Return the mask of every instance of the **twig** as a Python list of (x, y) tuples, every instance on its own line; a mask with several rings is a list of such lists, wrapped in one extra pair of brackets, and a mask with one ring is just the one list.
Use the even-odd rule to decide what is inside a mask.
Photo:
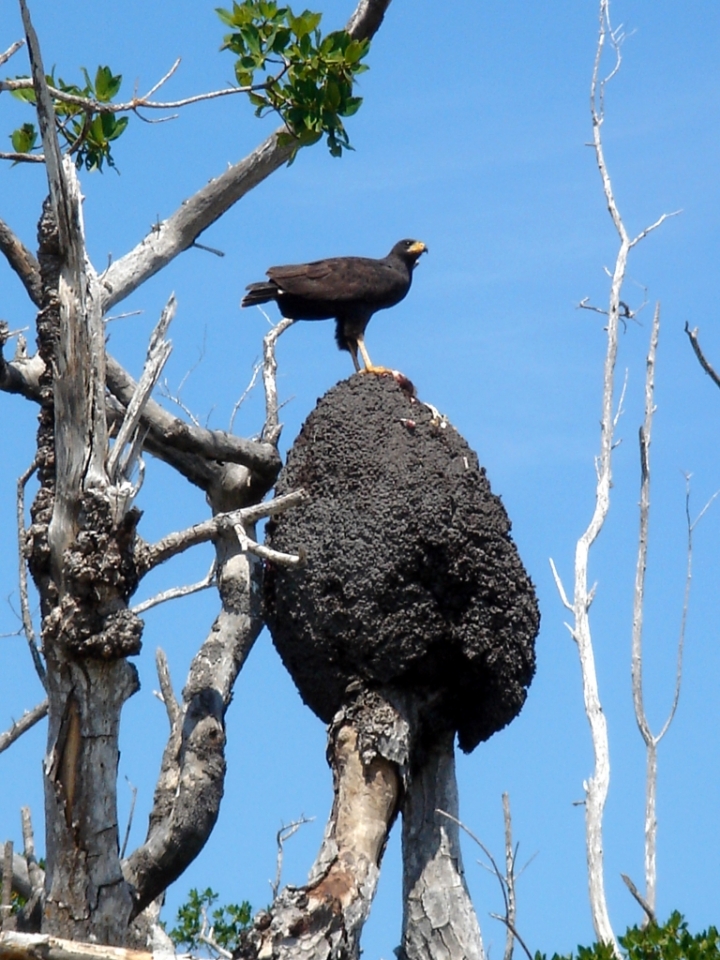
[(37, 641), (33, 626), (29, 600), (27, 570), (25, 556), (25, 542), (26, 538), (24, 493), (26, 484), (33, 475), (37, 467), (37, 462), (33, 461), (29, 468), (21, 475), (17, 482), (16, 514), (17, 518), (19, 586), (21, 614), (24, 632), (36, 672), (44, 688), (47, 686), (46, 670), (37, 645)]
[(0, 753), (7, 749), (21, 736), (48, 714), (48, 700), (46, 699), (29, 711), (25, 712), (19, 720), (14, 722), (9, 730), (3, 734), (0, 734)]
[(156, 606), (168, 601), (185, 597), (209, 588), (216, 583), (216, 566), (214, 561), (207, 575), (201, 580), (193, 584), (177, 587), (170, 588), (161, 592), (133, 607), (132, 612), (139, 615)]
[[(151, 91), (144, 95), (122, 103), (103, 102), (92, 98), (69, 93), (49, 85), (48, 90), (53, 100), (75, 106), (89, 114), (114, 114), (136, 112), (140, 109), (161, 110), (175, 110), (197, 103), (234, 95), (268, 89), (274, 83), (287, 71), (285, 67), (276, 75), (261, 83), (239, 87), (230, 87), (199, 94), (173, 101), (153, 101), (148, 98), (175, 72), (180, 63), (179, 58), (171, 69)], [(18, 79), (0, 81), (0, 92), (6, 91), (10, 92), (32, 88), (33, 84), (31, 78), (16, 78)]]
[(640, 893), (630, 877), (621, 872), (621, 877), (625, 883), (633, 897), (634, 897), (646, 914), (650, 923), (657, 924), (657, 918), (654, 910)]
[(158, 647), (156, 651), (156, 667), (162, 700), (165, 705), (171, 731), (173, 730), (180, 714), (180, 706), (176, 698), (172, 685), (167, 658), (164, 651)]
[(168, 559), (181, 553), (193, 546), (210, 541), (224, 533), (230, 532), (239, 525), (250, 524), (262, 518), (280, 513), (307, 500), (307, 494), (302, 489), (267, 501), (231, 512), (218, 514), (214, 517), (181, 531), (171, 533), (153, 545), (144, 547), (140, 561), (141, 567), (144, 573)]
[(104, 316), (103, 320), (106, 324), (136, 316), (141, 316), (144, 312), (144, 310), (133, 310), (131, 311), (127, 311), (122, 313), (109, 316)]
[(280, 887), (284, 855), (284, 844), (288, 840), (304, 825), (312, 822), (316, 819), (313, 817), (308, 818), (303, 815), (300, 818), (281, 828), (276, 834), (277, 848), (276, 871), (275, 880), (271, 884), (273, 902), (277, 899), (278, 894)]
[(518, 941), (525, 952), (529, 960), (534, 960), (533, 956), (528, 947), (514, 926), (507, 918), (501, 915), (493, 913), (489, 913), (491, 917), (504, 923), (508, 930), (509, 935), (513, 937)]
[[(31, 252), (20, 240), (6, 223), (0, 219), (0, 250), (6, 258), (10, 266), (19, 277), (33, 303), (40, 307), (42, 291), (40, 276), (40, 270), (38, 262)], [(6, 334), (4, 339), (8, 339), (11, 334)]]
[(277, 395), (277, 384), (276, 379), (277, 363), (275, 355), (275, 347), (278, 337), (295, 322), (292, 318), (284, 318), (267, 333), (263, 340), (263, 378), (266, 401), (266, 418), (261, 437), (267, 442), (276, 444), (279, 438), (282, 427), (279, 423), (278, 415), (279, 411)]
[(0, 160), (6, 160), (18, 163), (28, 162), (33, 163), (45, 163), (45, 158), (44, 154), (35, 154), (8, 152), (4, 152), (0, 151)]
[(512, 960), (514, 935), (516, 919), (515, 861), (515, 854), (512, 841), (512, 824), (509, 797), (508, 793), (503, 793), (502, 797), (504, 824), (505, 854), (505, 882), (507, 889), (507, 933), (504, 960)]
[(711, 377), (716, 386), (720, 387), (720, 378), (713, 368), (707, 360), (699, 344), (697, 336), (698, 332), (698, 328), (690, 330), (688, 323), (686, 321), (684, 329), (689, 339), (697, 358), (705, 372)]
[(172, 343), (166, 339), (166, 333), (175, 314), (177, 303), (172, 293), (151, 336), (143, 371), (132, 398), (127, 406), (125, 416), (108, 459), (107, 472), (112, 482), (118, 482), (123, 478), (128, 479), (133, 465), (130, 459), (134, 452), (132, 448), (130, 454), (121, 461), (127, 443), (136, 430), (147, 402), (172, 349)]
[(16, 52), (24, 46), (25, 42), (23, 39), (15, 41), (4, 53), (0, 54), (0, 66), (4, 65)]
[(123, 842), (120, 852), (120, 861), (124, 860), (133, 820), (138, 790), (136, 786), (133, 785), (126, 775), (126, 780), (130, 788), (132, 795), (131, 803)]
[(254, 388), (259, 373), (261, 369), (261, 365), (259, 362), (254, 365), (251, 380), (235, 404), (232, 411), (229, 423), (229, 430), (232, 432), (236, 415), (245, 400)]
[[(642, 641), (650, 507), (650, 449), (653, 418), (655, 413), (654, 396), (654, 375), (659, 332), (659, 303), (654, 312), (650, 343), (646, 364), (644, 420), (639, 432), (641, 480), (638, 545), (634, 591), (632, 634), (632, 660), (631, 669), (633, 704), (637, 724), (646, 747), (645, 866), (646, 897), (653, 908), (655, 902), (657, 825), (656, 812), (657, 765), (657, 746), (667, 727), (656, 738), (651, 732), (644, 706), (642, 671), (643, 664)], [(677, 699), (672, 707), (669, 720), (674, 715)], [(676, 687), (676, 697), (679, 693), (679, 672)]]
[(205, 943), (208, 947), (224, 960), (232, 960), (232, 953), (221, 946), (214, 938), (214, 927), (209, 924), (206, 908), (201, 908), (202, 922), (201, 930), (198, 935), (198, 941)]

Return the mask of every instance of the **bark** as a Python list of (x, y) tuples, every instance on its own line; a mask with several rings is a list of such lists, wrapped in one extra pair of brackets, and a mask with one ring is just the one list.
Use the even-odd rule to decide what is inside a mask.
[(458, 820), (458, 800), (453, 747), (453, 734), (449, 733), (428, 750), (421, 766), (411, 777), (403, 805), (403, 896), (404, 908), (402, 946), (399, 956), (404, 960), (480, 960), (484, 955), (480, 930), (465, 882), (460, 849), (458, 825), (437, 811), (443, 811)]
[(11, 361), (7, 361), (3, 355), (3, 349), (10, 336), (10, 328), (6, 321), (0, 319), (0, 391), (19, 394), (28, 399), (38, 402), (40, 398), (40, 379), (44, 369), (44, 364), (39, 356), (27, 357), (24, 339), (19, 338), (15, 358)]
[(360, 956), (360, 937), (376, 888), (380, 865), (389, 833), (398, 811), (410, 748), (410, 726), (395, 707), (376, 693), (361, 693), (354, 704), (339, 711), (329, 731), (328, 760), (333, 772), (334, 800), (321, 848), (307, 884), (300, 888), (288, 887), (279, 894), (269, 911), (258, 915), (251, 930), (243, 938), (235, 956), (244, 960), (255, 960), (260, 957), (275, 960), (300, 956), (308, 960), (351, 960)]
[(137, 585), (131, 549), (137, 514), (121, 515), (106, 476), (107, 434), (105, 415), (104, 335), (95, 274), (85, 255), (79, 188), (71, 160), (63, 162), (56, 139), (53, 114), (36, 37), (25, 4), (21, 4), (29, 50), (51, 195), (41, 227), (41, 267), (44, 283), (42, 307), (38, 320), (39, 353), (45, 367), (41, 382), (42, 406), (38, 439), (38, 472), (41, 486), (33, 508), (33, 525), (30, 530), (31, 566), (40, 595), (43, 618), (43, 648), (48, 668), (49, 722), (45, 774), (47, 877), (43, 929), (74, 939), (94, 939), (115, 945), (125, 942), (132, 901), (119, 864), (116, 801), (119, 721), (122, 704), (138, 688), (136, 671), (124, 658), (139, 651), (141, 624), (127, 609), (127, 599)]
[(154, 954), (144, 951), (109, 947), (95, 943), (75, 942), (47, 935), (11, 932), (0, 934), (0, 960), (152, 960)]

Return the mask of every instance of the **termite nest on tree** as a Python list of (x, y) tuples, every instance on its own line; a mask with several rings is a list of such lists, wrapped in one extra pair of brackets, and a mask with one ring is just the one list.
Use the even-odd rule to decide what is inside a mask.
[(510, 535), (510, 522), (500, 499), (493, 494), (475, 453), (449, 423), (406, 394), (391, 377), (355, 376), (328, 391), (309, 416), (291, 450), (277, 485), (278, 494), (304, 487), (310, 497), (306, 503), (274, 518), (268, 525), (267, 540), (272, 548), (289, 554), (303, 549), (308, 561), (298, 568), (268, 564), (265, 580), (266, 616), (275, 644), (304, 701), (326, 723), (359, 688), (410, 696), (428, 736), (450, 727), (457, 732), (460, 747), (467, 752), (510, 722), (522, 708), (535, 668), (534, 643), (540, 623), (535, 591)]

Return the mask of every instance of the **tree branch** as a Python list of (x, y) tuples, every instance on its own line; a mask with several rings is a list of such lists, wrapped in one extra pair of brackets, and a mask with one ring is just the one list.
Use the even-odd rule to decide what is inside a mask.
[(29, 297), (36, 306), (40, 306), (42, 293), (39, 264), (34, 256), (24, 245), (5, 222), (0, 219), (0, 251), (6, 258), (10, 266), (17, 275), (23, 284)]
[(694, 352), (703, 369), (711, 378), (716, 386), (720, 387), (720, 378), (706, 358), (700, 346), (697, 336), (698, 332), (698, 328), (690, 330), (688, 323), (686, 321), (684, 329), (689, 339)]
[(38, 464), (34, 460), (31, 465), (21, 476), (17, 482), (16, 514), (18, 543), (18, 571), (21, 615), (24, 632), (35, 670), (44, 688), (47, 689), (47, 683), (46, 670), (40, 654), (33, 626), (29, 600), (27, 570), (25, 551), (26, 530), (25, 525), (25, 486), (36, 470)]
[[(290, 159), (296, 145), (282, 143), (278, 138), (279, 134), (287, 134), (287, 128), (281, 127), (244, 159), (231, 167), (187, 200), (167, 219), (154, 226), (150, 233), (131, 251), (110, 266), (102, 278), (105, 291), (104, 306), (105, 311), (126, 297), (180, 254), (189, 248), (201, 234), (241, 198)], [(391, 0), (362, 0), (348, 22), (347, 29), (355, 39), (371, 38), (381, 23)]]
[(25, 340), (22, 336), (18, 336), (18, 344), (13, 361), (7, 361), (3, 355), (3, 348), (12, 336), (18, 334), (11, 331), (6, 321), (0, 319), (0, 390), (5, 392), (18, 394), (35, 402), (41, 402), (41, 392), (40, 379), (46, 367), (38, 353), (31, 357), (27, 356)]
[[(247, 440), (223, 431), (214, 431), (188, 424), (166, 411), (155, 401), (149, 398), (145, 404), (140, 423), (149, 430), (143, 444), (153, 452), (157, 449), (170, 447), (184, 453), (197, 454), (205, 459), (236, 463), (243, 465), (265, 477), (275, 478), (282, 462), (273, 444)], [(114, 358), (107, 356), (107, 385), (112, 394), (127, 408), (136, 392), (137, 384)]]
[(0, 736), (0, 753), (7, 749), (21, 736), (47, 715), (48, 711), (48, 700), (46, 699), (35, 707), (23, 714), (19, 720), (14, 722), (9, 730)]
[(171, 533), (153, 545), (144, 545), (139, 548), (138, 565), (143, 574), (156, 566), (194, 546), (213, 540), (221, 536), (232, 535), (237, 524), (253, 524), (259, 519), (280, 513), (305, 501), (308, 497), (303, 489), (261, 503), (230, 512), (221, 514), (181, 531)]

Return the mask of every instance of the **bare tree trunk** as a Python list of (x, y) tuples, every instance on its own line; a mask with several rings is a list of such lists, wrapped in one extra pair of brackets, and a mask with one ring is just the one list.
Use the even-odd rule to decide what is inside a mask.
[(244, 960), (278, 960), (301, 956), (306, 960), (355, 960), (360, 957), (360, 935), (370, 909), (389, 832), (398, 810), (409, 750), (409, 726), (393, 706), (376, 693), (363, 693), (351, 705), (338, 712), (329, 731), (328, 760), (333, 770), (334, 800), (321, 848), (307, 884), (300, 888), (286, 887), (276, 898), (269, 912), (259, 915), (236, 955)]
[(402, 809), (403, 821), (403, 907), (402, 960), (436, 960), (441, 957), (451, 960), (482, 960), (484, 953), (480, 930), (464, 878), (457, 823), (437, 811), (441, 811), (458, 820), (458, 799), (453, 746), (454, 733), (449, 732), (430, 749), (420, 769), (412, 772)]

